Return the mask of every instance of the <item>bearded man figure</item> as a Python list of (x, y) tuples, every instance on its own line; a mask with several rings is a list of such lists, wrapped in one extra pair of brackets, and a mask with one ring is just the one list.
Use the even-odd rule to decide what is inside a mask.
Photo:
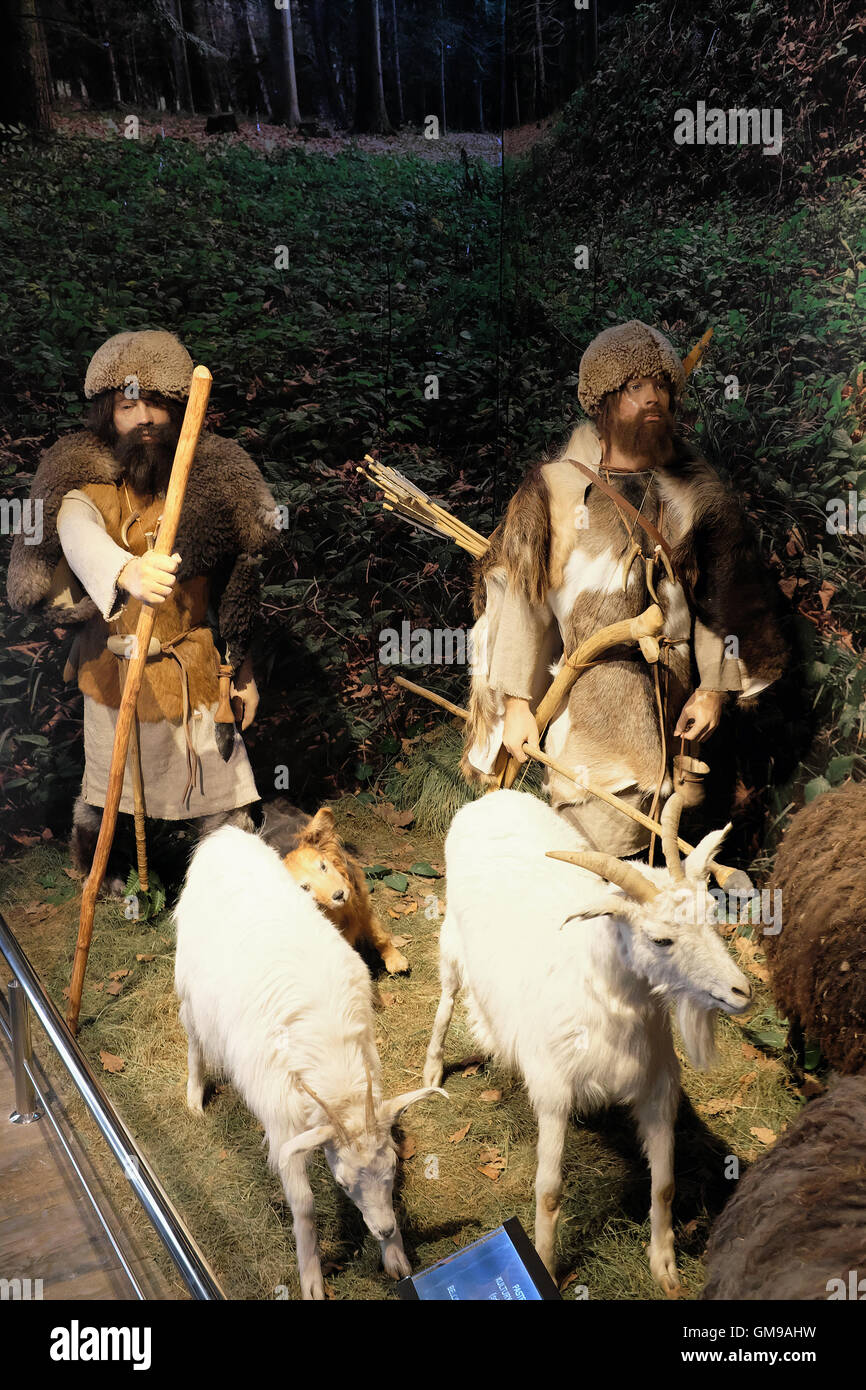
[[(100, 825), (125, 670), (142, 603), (156, 607), (154, 634), (136, 708), (147, 816), (168, 820), (195, 819), (201, 832), (226, 819), (251, 828), (249, 809), (259, 798), (243, 741), (233, 724), (217, 723), (220, 663), (232, 668), (231, 694), (242, 703), (242, 729), (253, 721), (258, 701), (250, 654), (259, 605), (261, 556), (276, 540), (276, 506), (257, 466), (237, 443), (202, 431), (187, 486), (174, 556), (152, 552), (190, 387), (194, 363), (178, 339), (164, 330), (115, 334), (96, 351), (85, 374), (85, 396), (91, 403), (84, 430), (64, 436), (43, 453), (30, 493), (43, 506), (43, 539), (38, 546), (14, 543), (8, 574), (8, 600), (18, 611), (44, 612), (52, 624), (77, 628), (64, 675), (76, 679), (84, 697), (84, 778), (74, 813), (70, 848), (74, 868), (88, 873)], [(132, 776), (127, 765), (119, 811), (134, 811)]]
[[(605, 330), (592, 341), (580, 360), (578, 398), (590, 420), (576, 427), (564, 448), (529, 470), (476, 568), (474, 592), (473, 680), (462, 770), (469, 780), (494, 785), (504, 748), (522, 764), (524, 743), (538, 740), (534, 711), (550, 684), (552, 666), (603, 626), (638, 615), (657, 600), (665, 618), (656, 671), (636, 645), (615, 647), (577, 677), (565, 706), (549, 725), (545, 746), (548, 755), (576, 770), (576, 775), (647, 814), (672, 791), (671, 756), (707, 740), (719, 724), (725, 699), (751, 700), (780, 676), (788, 654), (775, 614), (775, 590), (736, 498), (677, 428), (675, 412), (685, 388), (685, 369), (671, 344), (660, 332), (636, 320)], [(622, 857), (646, 848), (651, 832), (559, 774), (547, 772), (545, 787), (553, 806), (582, 832), (588, 847)], [(685, 805), (699, 804), (703, 789), (698, 782), (686, 789)]]

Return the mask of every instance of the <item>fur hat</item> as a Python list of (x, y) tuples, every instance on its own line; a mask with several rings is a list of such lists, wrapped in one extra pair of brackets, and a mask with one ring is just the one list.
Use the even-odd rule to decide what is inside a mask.
[(681, 400), (685, 384), (685, 373), (680, 359), (669, 340), (656, 330), (637, 320), (605, 329), (594, 338), (582, 356), (579, 369), (578, 399), (588, 415), (594, 416), (598, 413), (605, 395), (620, 388), (633, 377), (648, 376), (663, 372), (671, 379), (674, 401)]
[(134, 332), (123, 332), (110, 337), (97, 349), (87, 369), (84, 390), (87, 400), (108, 389), (122, 389), (131, 375), (137, 378), (140, 391), (184, 400), (189, 393), (193, 369), (192, 358), (175, 335), (165, 330), (148, 329)]

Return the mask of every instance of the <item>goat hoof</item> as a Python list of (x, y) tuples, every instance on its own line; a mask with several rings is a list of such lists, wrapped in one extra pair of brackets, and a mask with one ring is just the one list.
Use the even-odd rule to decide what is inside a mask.
[(198, 1115), (203, 1115), (203, 1093), (197, 1090), (193, 1091), (188, 1090), (186, 1101), (188, 1110), (192, 1113)]
[(393, 1279), (397, 1280), (411, 1275), (411, 1265), (404, 1251), (392, 1248), (383, 1252), (383, 1264), (385, 1272)]
[(426, 1062), (422, 1078), (422, 1085), (426, 1087), (437, 1087), (441, 1086), (444, 1068), (441, 1062)]
[(303, 1301), (325, 1301), (326, 1299), (323, 1280), (321, 1274), (309, 1281), (302, 1282), (301, 1296)]
[(682, 1292), (673, 1249), (650, 1255), (650, 1267), (654, 1278), (669, 1298), (676, 1298)]

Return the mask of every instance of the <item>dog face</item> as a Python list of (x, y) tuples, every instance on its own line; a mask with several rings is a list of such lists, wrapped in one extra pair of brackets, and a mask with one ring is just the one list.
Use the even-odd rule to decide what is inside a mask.
[(311, 893), (318, 906), (327, 912), (338, 911), (349, 903), (352, 891), (350, 879), (342, 863), (331, 854), (313, 844), (302, 843), (284, 858), (283, 863), (301, 888)]

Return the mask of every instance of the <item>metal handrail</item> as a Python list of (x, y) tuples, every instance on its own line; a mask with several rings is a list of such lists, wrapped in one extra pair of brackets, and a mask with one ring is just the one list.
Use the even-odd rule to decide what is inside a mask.
[(0, 913), (0, 949), (93, 1119), (120, 1164), (129, 1183), (190, 1293), (197, 1300), (224, 1300), (226, 1296), (193, 1237), (130, 1133), (118, 1115), (59, 1011), (47, 994), (29, 960), (5, 920)]

